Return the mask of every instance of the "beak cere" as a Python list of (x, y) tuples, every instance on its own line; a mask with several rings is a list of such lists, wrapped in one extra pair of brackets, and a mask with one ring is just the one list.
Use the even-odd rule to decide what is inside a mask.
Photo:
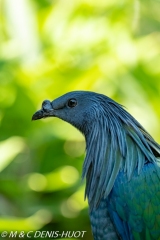
[(42, 105), (42, 109), (38, 111), (35, 113), (34, 114), (32, 117), (32, 120), (36, 120), (47, 117), (52, 116), (53, 118), (54, 114), (54, 110), (52, 106), (50, 101), (48, 100), (44, 100), (46, 101), (43, 101)]

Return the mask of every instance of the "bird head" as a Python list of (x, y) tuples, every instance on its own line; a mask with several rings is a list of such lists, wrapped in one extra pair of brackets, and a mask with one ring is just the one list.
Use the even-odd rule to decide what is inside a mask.
[(99, 94), (87, 91), (73, 91), (75, 92), (70, 92), (50, 102), (49, 100), (44, 100), (42, 104), (42, 109), (38, 111), (33, 115), (32, 120), (37, 120), (42, 118), (51, 117), (57, 117), (71, 124), (81, 131), (84, 135), (88, 130), (88, 127), (92, 128), (91, 127), (93, 122), (94, 122), (98, 119), (99, 111), (96, 110), (100, 109), (100, 103), (97, 98)]

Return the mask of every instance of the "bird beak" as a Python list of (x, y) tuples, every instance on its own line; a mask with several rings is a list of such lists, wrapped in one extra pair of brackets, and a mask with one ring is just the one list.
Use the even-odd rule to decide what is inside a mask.
[(54, 113), (55, 110), (54, 110), (50, 101), (49, 100), (45, 100), (45, 102), (44, 100), (42, 104), (42, 108), (43, 109), (39, 110), (33, 114), (32, 119), (33, 120), (37, 120), (43, 118), (49, 117), (53, 117), (55, 116)]
[(42, 110), (38, 110), (40, 111), (35, 112), (32, 117), (32, 120), (37, 120), (43, 118), (44, 118), (44, 111)]

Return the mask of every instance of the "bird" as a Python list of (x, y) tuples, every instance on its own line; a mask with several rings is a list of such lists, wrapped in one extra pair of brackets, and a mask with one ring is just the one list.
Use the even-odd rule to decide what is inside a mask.
[(133, 116), (120, 104), (105, 95), (89, 91), (73, 91), (65, 94), (52, 101), (44, 100), (42, 104), (42, 108), (32, 116), (32, 120), (36, 120), (48, 117), (56, 117), (65, 121), (78, 129), (84, 136), (86, 143), (86, 153), (82, 169), (82, 178), (86, 179), (85, 196), (88, 200), (89, 208), (89, 214), (92, 232), (94, 240), (115, 240), (119, 239), (126, 240), (160, 240), (160, 146)]

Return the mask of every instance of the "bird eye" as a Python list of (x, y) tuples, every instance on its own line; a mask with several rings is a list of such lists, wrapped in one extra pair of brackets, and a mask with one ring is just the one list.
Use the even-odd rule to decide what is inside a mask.
[(68, 106), (71, 108), (75, 107), (77, 104), (77, 103), (76, 99), (70, 99), (68, 102)]

